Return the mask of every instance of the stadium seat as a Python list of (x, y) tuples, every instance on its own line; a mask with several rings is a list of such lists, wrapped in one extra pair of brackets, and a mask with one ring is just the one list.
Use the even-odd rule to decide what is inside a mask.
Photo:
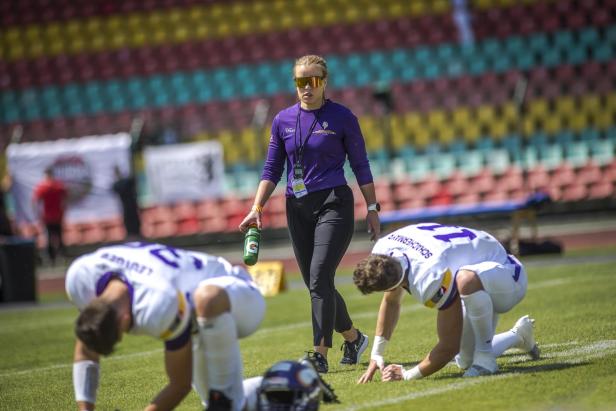
[(172, 212), (176, 220), (177, 231), (177, 235), (189, 235), (199, 233), (201, 229), (195, 205), (189, 201), (184, 201), (175, 204), (173, 207)]

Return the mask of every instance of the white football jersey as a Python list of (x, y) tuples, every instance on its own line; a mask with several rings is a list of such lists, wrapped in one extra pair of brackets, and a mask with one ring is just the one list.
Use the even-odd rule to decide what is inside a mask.
[(133, 326), (130, 332), (134, 334), (146, 334), (168, 341), (178, 336), (186, 327), (193, 307), (191, 295), (201, 281), (211, 278), (230, 275), (238, 276), (250, 281), (250, 277), (242, 268), (233, 266), (223, 258), (157, 244), (135, 242), (101, 248), (74, 261), (69, 268), (66, 277), (66, 289), (69, 299), (81, 310), (93, 299), (100, 295), (110, 280), (119, 277), (128, 285), (131, 294), (132, 304)]
[(449, 304), (456, 295), (454, 279), (456, 273), (461, 267), (488, 261), (500, 263), (507, 263), (507, 253), (503, 246), (491, 235), (483, 231), (457, 226), (450, 226), (433, 223), (422, 223), (405, 227), (395, 231), (377, 241), (371, 253), (392, 256), (399, 261), (409, 281), (409, 292), (425, 306), (440, 308)]

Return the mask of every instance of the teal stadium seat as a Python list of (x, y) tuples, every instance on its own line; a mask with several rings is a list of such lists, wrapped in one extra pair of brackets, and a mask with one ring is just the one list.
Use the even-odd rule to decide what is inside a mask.
[(169, 84), (171, 89), (172, 104), (179, 105), (184, 105), (192, 101), (192, 90), (188, 87), (189, 81), (185, 74), (181, 73), (176, 73), (170, 76), (169, 80)]
[(539, 151), (539, 159), (546, 169), (553, 169), (557, 167), (562, 163), (564, 159), (563, 152), (563, 147), (556, 143), (552, 144), (549, 144), (543, 147)]
[(431, 170), (430, 162), (428, 156), (424, 155), (416, 155), (408, 164), (408, 171), (410, 178), (414, 181), (422, 181), (430, 174)]
[(578, 46), (580, 47), (587, 48), (592, 46), (600, 41), (600, 36), (598, 30), (593, 27), (589, 27), (591, 28), (586, 28), (579, 31), (579, 37)]
[(91, 81), (83, 85), (83, 91), (84, 97), (86, 101), (85, 106), (85, 112), (88, 114), (93, 114), (104, 110), (103, 91), (100, 82), (96, 81)]
[(458, 163), (458, 168), (462, 173), (468, 177), (472, 177), (478, 175), (484, 167), (484, 156), (481, 151), (475, 150), (467, 150), (463, 158), (459, 159)]
[(576, 139), (575, 135), (572, 131), (568, 130), (561, 130), (561, 131), (555, 134), (554, 139), (555, 142), (563, 147), (566, 147), (572, 144), (573, 144)]
[(587, 163), (589, 158), (589, 146), (587, 142), (583, 141), (578, 141), (564, 146), (565, 156), (566, 161), (574, 167), (580, 167)]
[(140, 78), (134, 78), (127, 80), (126, 85), (128, 93), (128, 108), (136, 110), (148, 105), (149, 101), (148, 96), (146, 90), (147, 85), (144, 79)]
[(59, 89), (57, 86), (48, 86), (43, 89), (41, 93), (42, 104), (44, 108), (43, 113), (43, 118), (50, 119), (61, 116), (62, 112), (61, 97)]
[(441, 180), (448, 178), (456, 169), (456, 160), (453, 154), (448, 152), (442, 152), (438, 154), (430, 157), (431, 169), (436, 177)]
[(0, 112), (0, 119), (2, 119), (3, 123), (10, 123), (14, 122), (18, 120), (20, 115), (19, 110), (19, 105), (17, 96), (15, 92), (10, 90), (0, 93), (0, 103), (3, 109)]
[(108, 110), (114, 112), (119, 112), (125, 110), (127, 107), (127, 102), (125, 96), (125, 83), (117, 80), (110, 80), (106, 85), (106, 91), (108, 98)]
[(613, 162), (615, 157), (615, 147), (616, 143), (612, 140), (608, 139), (598, 140), (589, 143), (590, 155), (592, 159), (597, 165), (604, 166)]
[(529, 52), (527, 48), (526, 39), (520, 36), (511, 36), (504, 43), (506, 50), (506, 55), (509, 56), (508, 63), (511, 66), (503, 69), (506, 70), (513, 67), (523, 70), (534, 66), (534, 61), (533, 54)]
[(512, 163), (522, 167), (523, 150), (522, 147), (522, 138), (517, 134), (509, 134), (504, 136), (501, 143), (503, 148), (506, 150)]

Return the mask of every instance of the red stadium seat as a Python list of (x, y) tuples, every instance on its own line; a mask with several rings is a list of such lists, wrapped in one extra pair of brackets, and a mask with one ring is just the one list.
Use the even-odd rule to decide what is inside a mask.
[(585, 199), (588, 195), (588, 191), (585, 185), (579, 184), (571, 184), (563, 189), (561, 200), (564, 201), (580, 201)]
[(591, 184), (588, 189), (588, 199), (601, 199), (613, 197), (615, 193), (614, 188), (614, 184), (609, 182), (602, 181)]
[(199, 220), (197, 216), (197, 211), (195, 206), (192, 202), (186, 201), (184, 202), (176, 203), (173, 208), (172, 211), (176, 219), (177, 231), (177, 235), (187, 235), (199, 233), (201, 229)]
[(201, 230), (206, 233), (223, 232), (226, 226), (226, 217), (221, 209), (219, 200), (215, 199), (207, 199), (197, 204), (197, 216), (201, 224)]

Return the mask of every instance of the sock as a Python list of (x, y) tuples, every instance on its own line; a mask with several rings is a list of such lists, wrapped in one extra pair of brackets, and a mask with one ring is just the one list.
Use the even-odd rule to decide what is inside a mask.
[(515, 346), (520, 343), (520, 337), (515, 333), (509, 330), (502, 333), (500, 333), (494, 336), (492, 344), (492, 351), (496, 357), (502, 355), (506, 350)]
[(192, 362), (193, 367), (192, 384), (193, 387), (200, 397), (203, 407), (206, 407), (207, 401), (209, 396), (209, 392), (207, 368), (207, 363), (205, 357), (204, 345), (200, 335), (192, 337), (192, 345), (193, 349), (192, 353), (193, 357)]
[(467, 369), (472, 365), (473, 357), (475, 349), (475, 339), (473, 329), (467, 314), (465, 305), (462, 306), (463, 314), (463, 329), (461, 338), (460, 351), (456, 357), (455, 360), (459, 368), (463, 369)]
[(243, 381), (243, 387), (245, 395), (245, 399), (246, 403), (245, 406), (245, 410), (249, 411), (253, 411), (257, 410), (258, 398), (258, 390), (264, 377), (260, 376), (256, 377), (248, 378)]
[(201, 317), (197, 319), (199, 326), (199, 333), (203, 343), (208, 377), (209, 389), (220, 391), (232, 401), (234, 411), (241, 409), (244, 397), (242, 379), (242, 364), (237, 333), (237, 328), (233, 316), (227, 312), (209, 320)]
[(469, 295), (461, 296), (464, 303), (469, 320), (472, 327), (475, 339), (475, 352), (491, 353), (492, 349), (492, 340), (494, 335), (493, 320), (493, 306), (491, 298), (486, 291), (481, 290)]

